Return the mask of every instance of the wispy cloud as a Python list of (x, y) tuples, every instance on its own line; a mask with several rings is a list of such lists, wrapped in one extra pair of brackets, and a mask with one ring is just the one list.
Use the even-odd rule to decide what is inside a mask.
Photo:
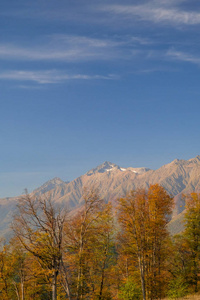
[(105, 59), (111, 58), (111, 50), (117, 46), (114, 42), (107, 40), (94, 39), (85, 37), (58, 36), (54, 36), (53, 39), (49, 39), (45, 44), (44, 42), (39, 45), (35, 44), (27, 47), (10, 44), (0, 44), (0, 58), (9, 59), (32, 60), (53, 60), (76, 61), (100, 59)]
[(93, 80), (97, 79), (104, 80), (109, 80), (118, 79), (118, 76), (112, 74), (104, 76), (102, 75), (98, 75), (76, 74), (66, 74), (65, 72), (61, 72), (56, 70), (44, 71), (18, 71), (12, 70), (14, 71), (9, 71), (1, 72), (0, 75), (0, 80), (4, 80), (25, 81), (29, 81), (34, 82), (40, 84), (52, 84), (61, 83), (68, 80)]
[(117, 46), (116, 43), (110, 41), (104, 40), (87, 38), (87, 37), (54, 36), (54, 37), (45, 43), (41, 45), (31, 45), (28, 47), (9, 44), (0, 45), (0, 58), (9, 59), (32, 60), (59, 60), (68, 62), (75, 61), (84, 61), (97, 59), (101, 60), (103, 59), (105, 60), (112, 57), (111, 54), (111, 50)]
[(141, 69), (135, 72), (135, 73), (142, 74), (146, 74), (160, 72), (177, 72), (178, 70), (174, 68), (166, 67), (162, 66), (164, 67), (151, 68), (147, 69)]
[(103, 10), (115, 14), (125, 16), (123, 17), (129, 18), (134, 16), (143, 21), (150, 21), (156, 23), (162, 23), (174, 25), (175, 24), (179, 25), (180, 24), (191, 25), (200, 24), (200, 13), (195, 11), (186, 11), (182, 9), (182, 8), (178, 6), (174, 6), (184, 1), (163, 1), (165, 2), (157, 1), (150, 1), (140, 5), (105, 5), (100, 8)]
[(200, 65), (200, 57), (198, 57), (194, 55), (179, 51), (177, 51), (172, 49), (168, 51), (167, 51), (166, 55), (170, 58), (176, 60), (188, 62), (193, 63), (199, 65)]
[[(139, 45), (147, 45), (152, 43), (148, 38), (145, 38), (134, 36), (117, 37), (104, 39), (81, 36), (54, 35), (47, 38), (43, 38), (43, 41), (34, 41), (34, 45), (23, 46), (25, 45), (5, 44), (0, 44), (0, 59), (17, 60), (40, 61), (57, 61), (72, 62), (109, 60), (113, 60), (120, 57), (124, 57), (128, 58), (130, 47), (136, 47)], [(124, 51), (126, 51), (126, 55), (123, 56)]]

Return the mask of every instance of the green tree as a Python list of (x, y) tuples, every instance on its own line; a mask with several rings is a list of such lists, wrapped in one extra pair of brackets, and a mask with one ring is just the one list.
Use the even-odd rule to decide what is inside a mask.
[(190, 266), (191, 270), (190, 277), (190, 284), (194, 286), (194, 291), (197, 292), (198, 290), (199, 275), (200, 267), (199, 261), (200, 257), (200, 194), (196, 193), (191, 193), (186, 199), (186, 204), (185, 225), (185, 229), (184, 236), (186, 237), (188, 244), (188, 249), (190, 252)]

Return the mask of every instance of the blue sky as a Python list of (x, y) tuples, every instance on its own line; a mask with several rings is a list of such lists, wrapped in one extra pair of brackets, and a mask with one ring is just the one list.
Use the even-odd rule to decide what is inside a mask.
[(177, 158), (188, 159), (200, 154), (200, 120), (199, 116), (200, 106), (200, 2), (191, 0), (113, 1), (76, 0), (58, 1), (49, 0), (29, 1), (1, 0), (0, 7), (0, 151), (1, 158), (0, 169), (0, 197), (20, 195), (26, 187), (30, 191), (56, 175), (65, 181), (73, 179), (107, 160), (124, 167), (140, 167), (144, 166), (155, 169)]

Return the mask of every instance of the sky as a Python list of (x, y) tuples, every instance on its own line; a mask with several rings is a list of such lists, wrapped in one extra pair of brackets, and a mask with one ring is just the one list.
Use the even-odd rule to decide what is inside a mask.
[(122, 167), (148, 167), (154, 170), (176, 159), (190, 159), (200, 154), (200, 2), (196, 0), (153, 0), (149, 1), (137, 0), (105, 0), (37, 0), (33, 1), (21, 0), (0, 0), (0, 183), (0, 197), (8, 197), (23, 194), (25, 187), (30, 191), (52, 178), (59, 177), (66, 182), (72, 180), (105, 161), (110, 161)]

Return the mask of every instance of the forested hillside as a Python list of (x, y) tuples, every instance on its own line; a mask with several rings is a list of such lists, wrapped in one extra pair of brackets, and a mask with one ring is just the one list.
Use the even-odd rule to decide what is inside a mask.
[(200, 269), (199, 258), (200, 236), (200, 194), (192, 193), (186, 198), (187, 208), (185, 215), (185, 230), (181, 235), (171, 236), (167, 228), (168, 222), (173, 209), (173, 199), (161, 185), (155, 184), (146, 189), (138, 189), (130, 191), (125, 197), (119, 199), (114, 208), (111, 202), (107, 202), (94, 190), (85, 190), (83, 197), (85, 203), (72, 215), (59, 203), (54, 202), (45, 196), (26, 195), (19, 199), (17, 209), (12, 221), (12, 228), (13, 236), (7, 244), (2, 240), (0, 255), (0, 298), (6, 300), (59, 299), (111, 299), (141, 299), (145, 300), (161, 299), (167, 296), (174, 298), (180, 297), (190, 293), (197, 293), (199, 289), (199, 273)]

